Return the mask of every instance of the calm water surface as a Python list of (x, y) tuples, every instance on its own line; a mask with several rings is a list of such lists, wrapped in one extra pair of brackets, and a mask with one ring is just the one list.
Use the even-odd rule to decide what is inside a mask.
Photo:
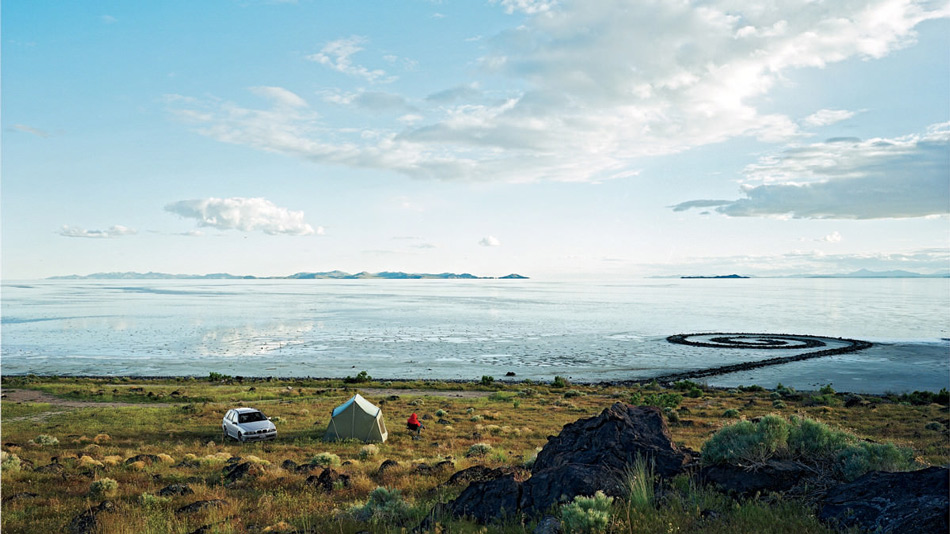
[[(878, 342), (895, 349), (885, 354), (885, 368), (909, 371), (909, 384), (950, 384), (950, 279), (816, 279), (676, 280), (621, 282), (551, 282), (531, 280), (400, 280), (74, 281), (5, 282), (2, 286), (2, 372), (8, 374), (155, 375), (205, 375), (211, 371), (248, 376), (304, 376), (339, 377), (365, 370), (374, 377), (476, 379), (484, 375), (503, 376), (510, 370), (519, 378), (550, 379), (556, 374), (592, 381), (636, 378), (776, 356), (761, 350), (705, 349), (668, 344), (664, 337), (683, 332), (772, 332), (855, 338)], [(774, 369), (748, 378), (793, 383), (798, 375), (816, 381), (839, 379), (841, 373), (881, 389), (880, 379), (856, 378), (853, 372), (883, 353), (878, 349), (874, 358), (854, 355), (826, 369)]]

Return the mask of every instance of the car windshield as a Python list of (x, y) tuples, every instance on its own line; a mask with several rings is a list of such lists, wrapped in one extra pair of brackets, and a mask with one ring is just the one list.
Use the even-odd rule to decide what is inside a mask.
[(261, 421), (265, 420), (266, 418), (263, 413), (259, 412), (250, 412), (248, 413), (239, 414), (239, 423), (247, 423)]

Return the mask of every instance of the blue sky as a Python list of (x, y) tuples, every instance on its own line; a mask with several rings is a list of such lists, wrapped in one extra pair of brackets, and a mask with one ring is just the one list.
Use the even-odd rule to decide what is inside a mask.
[(669, 274), (727, 274), (774, 275), (900, 269), (929, 273), (950, 269), (950, 8), (945, 1), (568, 1), (538, 0), (369, 2), (267, 1), (65, 2), (9, 0), (2, 11), (2, 276), (8, 280), (116, 270), (271, 275), (323, 270), (520, 273), (538, 278), (631, 277)]

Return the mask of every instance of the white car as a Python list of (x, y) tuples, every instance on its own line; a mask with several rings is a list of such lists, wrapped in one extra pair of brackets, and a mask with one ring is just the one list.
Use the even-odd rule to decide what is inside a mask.
[(275, 439), (277, 435), (276, 426), (261, 411), (251, 408), (243, 407), (228, 410), (223, 419), (222, 423), (223, 439), (232, 438), (241, 442), (250, 441)]

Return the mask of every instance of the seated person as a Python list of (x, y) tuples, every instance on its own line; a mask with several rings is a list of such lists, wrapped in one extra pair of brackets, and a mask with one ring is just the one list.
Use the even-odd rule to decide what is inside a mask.
[(412, 413), (407, 422), (407, 428), (411, 431), (415, 431), (418, 435), (423, 427), (423, 426), (419, 420), (416, 413)]

